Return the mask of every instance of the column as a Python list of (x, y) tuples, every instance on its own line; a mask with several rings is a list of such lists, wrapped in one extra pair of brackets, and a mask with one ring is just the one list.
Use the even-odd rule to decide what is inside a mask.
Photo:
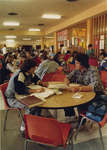
[(92, 44), (93, 42), (93, 25), (92, 18), (91, 18), (87, 20), (87, 46), (88, 48), (88, 44)]
[(54, 36), (54, 50), (56, 54), (57, 52), (57, 33), (55, 31)]
[(44, 37), (42, 37), (41, 40), (41, 49), (44, 49)]

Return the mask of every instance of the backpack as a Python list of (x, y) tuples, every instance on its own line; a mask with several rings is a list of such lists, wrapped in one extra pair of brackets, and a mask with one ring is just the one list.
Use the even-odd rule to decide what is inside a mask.
[(105, 101), (95, 101), (97, 102), (93, 102), (90, 106), (89, 104), (88, 111), (87, 113), (86, 111), (86, 116), (91, 119), (95, 121), (99, 122), (103, 119), (105, 114), (107, 111), (107, 107), (105, 103), (103, 102)]

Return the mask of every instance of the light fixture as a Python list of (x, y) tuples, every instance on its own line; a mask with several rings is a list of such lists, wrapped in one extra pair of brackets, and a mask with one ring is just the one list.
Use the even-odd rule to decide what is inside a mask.
[(9, 35), (5, 36), (5, 38), (7, 38), (12, 39), (17, 37), (13, 35), (11, 35), (7, 36)]
[(40, 29), (34, 28), (30, 28), (29, 31), (40, 31)]
[(13, 16), (18, 15), (18, 13), (14, 12), (9, 12), (8, 15)]
[(76, 2), (78, 0), (66, 0), (69, 2)]
[(55, 37), (51, 37), (47, 36), (44, 38), (50, 38), (50, 39)]
[(21, 24), (18, 22), (3, 22), (3, 25), (6, 26), (19, 26)]
[(14, 43), (15, 41), (12, 39), (8, 39), (10, 40), (6, 40), (6, 42), (10, 43)]
[(41, 17), (43, 18), (50, 19), (61, 19), (61, 16), (60, 15), (50, 14), (45, 14)]
[(24, 40), (28, 41), (32, 39), (30, 38), (23, 38), (23, 40)]

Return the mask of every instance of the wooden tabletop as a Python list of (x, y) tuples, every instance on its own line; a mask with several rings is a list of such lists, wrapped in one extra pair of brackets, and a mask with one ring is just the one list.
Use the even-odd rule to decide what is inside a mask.
[(82, 104), (88, 103), (89, 102), (95, 97), (95, 93), (93, 92), (78, 92), (83, 96), (80, 98), (72, 98), (72, 96), (76, 93), (68, 92), (70, 91), (65, 91), (60, 95), (55, 95), (51, 96), (45, 100), (47, 101), (41, 105), (37, 106), (40, 107), (49, 109), (47, 108), (49, 108), (53, 109), (51, 108), (55, 109), (54, 108), (56, 109), (61, 108), (73, 107), (78, 106)]

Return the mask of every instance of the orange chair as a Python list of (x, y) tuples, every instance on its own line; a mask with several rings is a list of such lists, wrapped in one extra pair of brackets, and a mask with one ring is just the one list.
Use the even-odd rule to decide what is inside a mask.
[(49, 82), (54, 81), (58, 82), (56, 81), (60, 82), (64, 82), (64, 80), (66, 77), (67, 76), (64, 74), (62, 74), (64, 73), (58, 70), (56, 72), (52, 73), (46, 73), (42, 80), (44, 82)]
[(21, 114), (21, 109), (17, 108), (8, 107), (10, 106), (7, 104), (6, 98), (4, 94), (6, 89), (8, 85), (8, 82), (0, 85), (0, 90), (2, 99), (1, 100), (3, 101), (4, 105), (4, 110), (6, 110), (6, 113), (4, 121), (4, 132), (6, 128), (6, 125), (8, 113), (10, 110), (16, 110), (21, 118), (23, 120), (24, 120), (23, 117), (22, 112)]
[(73, 131), (70, 124), (65, 123), (61, 123), (54, 119), (37, 116), (29, 115), (24, 115), (25, 127), (25, 145), (24, 150), (27, 150), (28, 147), (28, 143), (31, 142), (42, 144), (50, 146), (58, 147), (59, 146), (63, 146), (65, 148), (67, 144), (70, 144), (70, 147), (71, 145), (73, 150), (73, 141), (72, 139)]
[(104, 88), (107, 88), (107, 71), (101, 71), (101, 78)]
[(78, 128), (76, 134), (75, 138), (77, 138), (81, 125), (82, 125), (84, 120), (87, 119), (92, 121), (97, 124), (97, 125), (99, 129), (100, 138), (102, 145), (102, 147), (103, 149), (101, 150), (104, 150), (104, 143), (103, 140), (101, 128), (107, 123), (107, 113), (105, 114), (103, 120), (100, 122), (98, 122), (89, 118), (86, 116), (86, 112), (82, 112), (84, 113), (80, 113), (80, 116), (82, 116), (82, 118)]

